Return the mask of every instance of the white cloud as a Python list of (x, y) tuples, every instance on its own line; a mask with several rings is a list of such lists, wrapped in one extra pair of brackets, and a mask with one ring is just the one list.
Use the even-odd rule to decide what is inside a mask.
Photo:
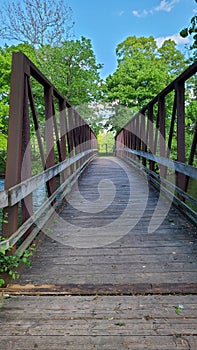
[(160, 37), (155, 39), (158, 47), (161, 47), (165, 40), (169, 40), (170, 39), (174, 41), (177, 45), (182, 44), (186, 44), (190, 42), (189, 38), (183, 38), (179, 35), (181, 34), (176, 33), (176, 34), (169, 36), (164, 37)]
[(123, 14), (124, 16), (125, 11), (122, 10), (118, 12), (118, 16), (120, 16), (120, 18)]
[(159, 5), (160, 6), (155, 7), (154, 9), (155, 11), (159, 11), (172, 12), (170, 11), (174, 8), (175, 4), (179, 2), (181, 0), (172, 0), (170, 1), (166, 0), (162, 0)]
[(151, 14), (152, 15), (155, 13), (153, 12), (158, 12), (162, 11), (167, 12), (172, 12), (170, 11), (174, 8), (175, 4), (179, 2), (181, 0), (162, 0), (158, 6), (153, 8), (149, 10), (145, 9), (142, 11), (141, 12), (137, 10), (133, 10), (132, 12), (135, 17), (146, 17), (146, 16)]
[(140, 17), (140, 15), (139, 11), (135, 10), (132, 11), (132, 12), (135, 17)]
[(197, 14), (197, 9), (193, 9), (193, 13), (196, 14)]
[(153, 11), (152, 10), (148, 10), (144, 9), (142, 12), (136, 11), (138, 10), (133, 10), (132, 12), (134, 16), (139, 18), (144, 17), (145, 17), (149, 14), (153, 14)]

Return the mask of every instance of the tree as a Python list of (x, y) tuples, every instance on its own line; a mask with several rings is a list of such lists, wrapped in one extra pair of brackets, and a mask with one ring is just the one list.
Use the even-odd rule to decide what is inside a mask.
[[(100, 116), (90, 108), (88, 108), (88, 104), (99, 99), (101, 92), (101, 81), (99, 71), (102, 66), (97, 64), (92, 45), (90, 40), (83, 37), (81, 39), (68, 41), (58, 46), (52, 47), (45, 45), (41, 48), (35, 50), (30, 44), (21, 44), (14, 46), (0, 48), (0, 64), (1, 68), (0, 73), (0, 133), (4, 135), (0, 138), (0, 142), (7, 134), (8, 125), (9, 107), (10, 77), (11, 72), (12, 52), (17, 52), (21, 51), (28, 56), (31, 61), (35, 64), (67, 99), (71, 103), (76, 106), (80, 106), (79, 110), (91, 124), (95, 131), (98, 133), (103, 124)], [(32, 78), (32, 86), (36, 107), (39, 112), (39, 116), (40, 120), (44, 119), (43, 92), (42, 87)]]
[[(197, 15), (196, 15), (192, 17), (190, 22), (189, 26), (181, 30), (180, 35), (184, 38), (185, 38), (190, 35), (193, 36), (193, 41), (192, 48), (197, 49)], [(197, 3), (197, 0), (194, 1)]]
[(117, 58), (119, 64), (125, 60), (127, 58), (131, 58), (136, 54), (138, 53), (143, 54), (148, 58), (154, 58), (157, 47), (155, 40), (152, 36), (147, 38), (145, 37), (141, 37), (137, 38), (136, 36), (133, 36), (129, 37), (117, 46), (116, 50)]
[(176, 44), (173, 40), (169, 39), (170, 40), (165, 40), (163, 44), (158, 50), (159, 57), (162, 62), (163, 69), (165, 69), (166, 73), (169, 77), (169, 83), (179, 75), (186, 67), (186, 63), (187, 63), (184, 56), (181, 52), (181, 51), (176, 48)]
[(37, 55), (39, 60), (39, 67), (41, 70), (67, 99), (71, 103), (76, 106), (77, 105), (87, 103), (94, 100), (98, 100), (100, 95), (100, 88), (101, 80), (99, 75), (99, 71), (103, 65), (97, 64), (94, 52), (92, 47), (91, 40), (84, 37), (79, 38), (81, 39), (64, 41), (61, 45), (55, 47), (45, 46), (39, 50)]
[(23, 42), (27, 42), (35, 47), (39, 47), (45, 44), (55, 45), (60, 43), (64, 40), (68, 39), (69, 36), (74, 23), (72, 22), (71, 9), (69, 6), (65, 5), (63, 0), (35, 0), (11, 1), (8, 0), (5, 4), (0, 12), (1, 17), (0, 30), (1, 38)]
[(106, 79), (106, 94), (107, 100), (111, 102), (116, 100), (121, 104), (125, 106), (139, 109), (155, 96), (155, 94), (161, 90), (165, 86), (165, 82), (163, 70), (161, 68), (160, 62), (156, 56), (156, 43), (153, 37), (147, 38), (137, 38), (133, 36), (126, 39), (123, 43), (119, 44), (116, 51), (118, 62), (118, 67), (116, 71)]
[[(159, 50), (153, 37), (146, 38), (142, 37), (138, 38), (134, 36), (128, 38), (118, 45), (116, 52), (117, 54), (118, 66), (116, 71), (106, 79), (106, 83), (104, 89), (105, 99), (110, 102), (116, 102), (116, 105), (123, 105), (133, 110), (129, 113), (125, 115), (131, 115), (133, 111), (138, 111), (154, 97), (185, 68), (185, 62), (184, 57), (179, 50), (177, 50), (174, 43), (170, 40), (166, 41)], [(116, 107), (117, 113), (115, 113), (115, 117), (110, 118), (110, 122), (113, 128), (117, 130), (122, 126), (122, 120), (127, 121), (124, 113), (120, 112), (120, 108)]]

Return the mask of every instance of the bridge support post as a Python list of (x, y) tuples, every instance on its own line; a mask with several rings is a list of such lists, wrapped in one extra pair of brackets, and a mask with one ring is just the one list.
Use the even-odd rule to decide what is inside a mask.
[[(165, 102), (165, 98), (164, 96), (160, 96), (158, 102), (158, 111), (159, 121), (160, 139), (160, 156), (165, 158), (166, 156), (166, 119)], [(164, 178), (166, 177), (166, 167), (160, 165), (160, 176)]]
[[(9, 117), (8, 140), (9, 138), (7, 153), (6, 173), (5, 180), (5, 191), (31, 176), (31, 164), (30, 147), (29, 143), (30, 139), (30, 134), (28, 117), (28, 89), (27, 80), (31, 74), (25, 56), (21, 53), (14, 53), (12, 61), (11, 88), (10, 95), (10, 112)], [(3, 237), (8, 237), (18, 229), (18, 203), (10, 207), (5, 208), (4, 211), (8, 217), (8, 223), (3, 225)], [(22, 201), (22, 222), (31, 215), (32, 209), (32, 199), (30, 195), (29, 197)], [(21, 177), (21, 172), (22, 162), (23, 164), (23, 174)]]
[[(176, 86), (177, 100), (177, 161), (184, 163), (185, 163), (185, 88), (184, 81), (180, 81)], [(185, 174), (177, 173), (176, 182), (177, 180), (177, 186), (183, 190), (185, 190), (186, 182), (186, 178)]]

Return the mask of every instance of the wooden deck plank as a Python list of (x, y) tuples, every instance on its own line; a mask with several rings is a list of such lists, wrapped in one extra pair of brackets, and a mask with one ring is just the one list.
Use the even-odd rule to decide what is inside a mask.
[[(196, 229), (176, 208), (172, 206), (155, 232), (148, 232), (148, 226), (158, 202), (158, 193), (153, 187), (148, 187), (144, 179), (132, 168), (120, 160), (110, 158), (99, 158), (94, 161), (79, 180), (79, 191), (75, 190), (59, 216), (53, 218), (46, 229), (47, 235), (39, 247), (34, 256), (32, 268), (24, 270), (19, 281), (21, 285), (31, 284), (39, 286), (44, 284), (65, 286), (70, 284), (93, 285), (112, 284), (121, 285), (126, 284), (137, 285), (146, 284), (152, 284), (158, 287), (159, 284), (180, 285), (197, 284), (197, 259)], [(162, 216), (162, 205), (156, 213), (158, 221)], [(143, 191), (147, 191), (147, 203), (143, 204)], [(102, 189), (103, 202), (99, 201), (99, 193)], [(126, 211), (130, 201), (131, 203), (130, 211)], [(163, 206), (166, 205), (166, 199), (163, 199)], [(120, 221), (119, 218), (126, 212), (126, 214)], [(108, 236), (112, 238), (108, 242)]]
[[(196, 350), (197, 336), (196, 332), (197, 326), (196, 296), (97, 296), (90, 296), (44, 297), (20, 296), (3, 299), (0, 314), (0, 348), (5, 350), (42, 349), (66, 349), (70, 350), (75, 349), (118, 349), (146, 349), (173, 350), (185, 349)], [(181, 303), (183, 307), (181, 314), (176, 314), (176, 307)]]
[[(196, 229), (173, 205), (162, 221), (162, 206), (157, 210), (156, 217), (162, 224), (153, 232), (149, 232), (148, 227), (158, 201), (158, 192), (153, 188), (149, 187), (146, 203), (142, 200), (143, 192), (147, 190), (147, 186), (142, 177), (122, 161), (114, 162), (113, 158), (99, 158), (93, 162), (79, 181), (79, 192), (75, 191), (59, 216), (54, 216), (46, 228), (46, 233), (34, 255), (32, 268), (22, 268), (20, 280), (1, 291), (3, 296), (0, 314), (0, 349), (9, 350), (48, 350), (101, 349), (122, 350), (197, 350), (197, 310), (196, 306), (197, 286), (197, 258)], [(104, 199), (103, 204), (99, 202), (98, 183), (106, 177), (109, 181), (103, 193)], [(131, 210), (124, 215), (122, 220), (118, 220), (125, 212), (131, 200)], [(175, 312), (179, 304), (183, 305), (180, 315)], [(116, 190), (114, 197), (112, 191), (114, 185)], [(111, 239), (107, 242), (108, 234)], [(166, 204), (164, 199), (164, 209)]]

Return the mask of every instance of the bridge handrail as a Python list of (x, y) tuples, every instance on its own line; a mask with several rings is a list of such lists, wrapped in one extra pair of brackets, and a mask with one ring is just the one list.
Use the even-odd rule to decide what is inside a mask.
[(0, 208), (3, 208), (7, 206), (12, 206), (18, 203), (23, 199), (36, 190), (41, 186), (51, 179), (59, 174), (63, 171), (70, 168), (70, 166), (74, 164), (85, 156), (93, 153), (91, 152), (93, 151), (97, 152), (97, 149), (92, 150), (89, 150), (72, 157), (50, 168), (49, 168), (43, 172), (33, 176), (33, 177), (26, 180), (12, 187), (6, 191), (0, 191), (0, 196), (3, 196), (2, 197), (2, 202), (0, 197)]
[[(166, 184), (178, 194), (173, 196), (175, 201), (182, 207), (187, 214), (191, 215), (195, 222), (197, 222), (197, 215), (192, 206), (191, 210), (190, 203), (197, 208), (196, 199), (187, 193), (190, 178), (197, 179), (197, 169), (193, 165), (197, 144), (197, 120), (194, 126), (194, 132), (190, 150), (189, 158), (186, 163), (185, 123), (185, 86), (188, 80), (196, 74), (197, 70), (197, 62), (195, 62), (137, 113), (133, 117), (120, 131), (116, 137), (116, 155), (134, 163), (138, 163), (140, 168), (149, 174), (149, 178), (153, 183), (166, 192)], [(170, 94), (174, 94), (174, 99), (172, 109), (170, 116), (170, 126), (167, 131), (166, 114), (166, 97)], [(168, 169), (174, 169), (176, 180), (174, 187), (166, 178)], [(173, 137), (177, 137), (177, 150), (176, 159), (170, 159)]]
[[(5, 240), (0, 243), (7, 246), (17, 244), (18, 251), (22, 252), (33, 240), (59, 203), (59, 198), (63, 199), (65, 194), (68, 194), (72, 186), (88, 164), (97, 155), (97, 141), (95, 133), (74, 107), (62, 95), (27, 57), (22, 53), (13, 53), (12, 64), (8, 137), (8, 144), (5, 183), (5, 190), (0, 192), (0, 208), (4, 208), (4, 213), (8, 222), (3, 224), (3, 236)], [(41, 162), (42, 160), (43, 171), (33, 176), (31, 170), (32, 169), (31, 150), (30, 124), (32, 125), (37, 137), (37, 141)], [(43, 90), (45, 130), (45, 138), (42, 134), (41, 136), (39, 114), (36, 107), (35, 96), (32, 86), (31, 77), (35, 79), (37, 83)], [(47, 185), (48, 198), (36, 212), (33, 211), (32, 193), (44, 183)], [(22, 217), (20, 223), (18, 214), (19, 204), (21, 208)], [(42, 216), (42, 223), (35, 227), (35, 223), (39, 221)], [(61, 183), (57, 184), (56, 178), (58, 175), (61, 179)], [(58, 162), (55, 159), (55, 146), (57, 150)], [(58, 104), (58, 114), (55, 108)]]

